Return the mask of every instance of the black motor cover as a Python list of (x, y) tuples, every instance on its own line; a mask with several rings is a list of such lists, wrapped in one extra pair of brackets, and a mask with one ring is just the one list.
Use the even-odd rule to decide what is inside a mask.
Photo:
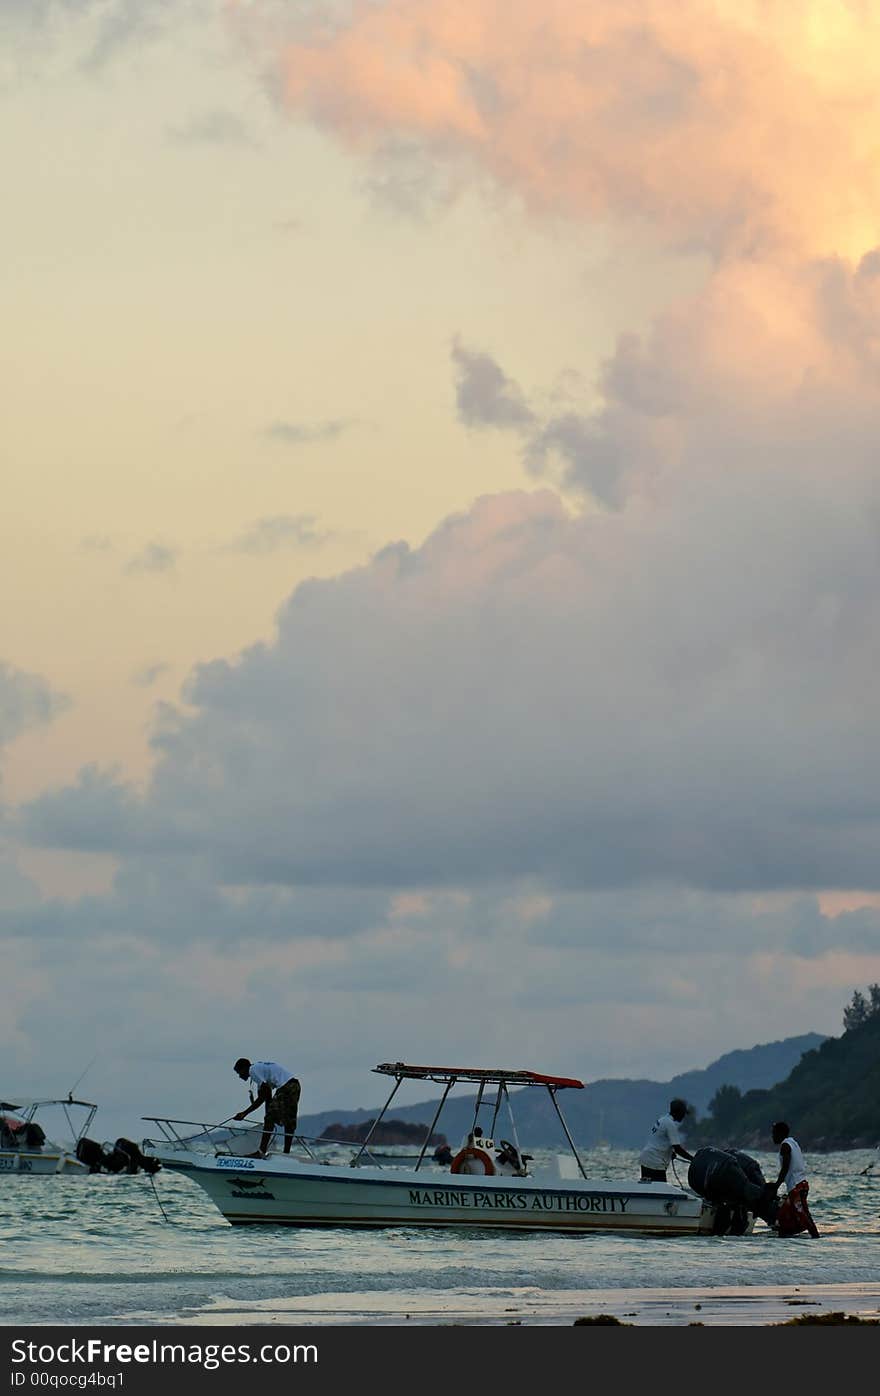
[(115, 1146), (104, 1148), (103, 1168), (108, 1172), (115, 1174), (132, 1172), (136, 1171), (131, 1167), (131, 1160), (129, 1154)]
[(141, 1169), (148, 1173), (155, 1173), (161, 1166), (160, 1161), (152, 1156), (144, 1155), (134, 1142), (123, 1138), (118, 1139), (112, 1148), (105, 1148), (92, 1139), (84, 1138), (79, 1140), (76, 1147), (76, 1157), (94, 1173), (104, 1171), (115, 1174), (122, 1173), (135, 1174)]
[(756, 1160), (742, 1151), (730, 1149), (726, 1152), (736, 1161), (748, 1180), (761, 1188), (765, 1188), (767, 1183), (760, 1166)]
[(139, 1168), (148, 1173), (155, 1173), (161, 1166), (160, 1161), (154, 1157), (143, 1154), (139, 1147), (135, 1142), (125, 1138), (118, 1138), (115, 1142), (114, 1153), (120, 1153), (126, 1156), (128, 1162), (124, 1170), (130, 1173), (136, 1173)]
[(91, 1173), (99, 1173), (104, 1165), (105, 1158), (104, 1151), (101, 1145), (94, 1140), (84, 1137), (79, 1139), (76, 1145), (75, 1153), (78, 1160), (88, 1167)]
[(696, 1153), (688, 1170), (688, 1183), (692, 1190), (711, 1202), (734, 1208), (744, 1208), (760, 1216), (771, 1225), (775, 1217), (776, 1205), (775, 1196), (764, 1178), (760, 1165), (755, 1160), (739, 1151), (728, 1151), (712, 1148), (701, 1148)]

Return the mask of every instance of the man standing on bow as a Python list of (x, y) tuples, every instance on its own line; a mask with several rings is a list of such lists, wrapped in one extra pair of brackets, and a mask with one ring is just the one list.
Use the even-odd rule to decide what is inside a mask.
[(242, 1121), (254, 1110), (265, 1104), (265, 1115), (263, 1132), (259, 1147), (251, 1157), (266, 1157), (270, 1139), (276, 1125), (280, 1125), (284, 1131), (284, 1154), (289, 1153), (296, 1128), (301, 1087), (298, 1079), (276, 1062), (266, 1061), (253, 1062), (243, 1057), (234, 1062), (234, 1071), (244, 1081), (249, 1081), (257, 1087), (257, 1092), (249, 1107), (234, 1116), (235, 1120)]

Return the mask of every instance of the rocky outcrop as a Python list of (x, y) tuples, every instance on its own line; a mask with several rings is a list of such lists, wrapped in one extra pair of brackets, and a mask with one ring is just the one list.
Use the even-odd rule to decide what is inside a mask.
[[(381, 1123), (372, 1135), (371, 1143), (389, 1145), (412, 1145), (420, 1148), (425, 1141), (426, 1128), (424, 1124), (412, 1123), (398, 1119), (392, 1119)], [(360, 1123), (347, 1125), (339, 1122), (328, 1125), (320, 1135), (321, 1139), (350, 1143), (363, 1143), (368, 1137), (375, 1123), (375, 1118)], [(430, 1147), (447, 1144), (446, 1136), (441, 1133), (432, 1133), (428, 1141)]]

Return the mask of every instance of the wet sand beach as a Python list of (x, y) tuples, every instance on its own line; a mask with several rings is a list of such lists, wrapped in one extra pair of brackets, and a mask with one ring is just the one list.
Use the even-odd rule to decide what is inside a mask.
[(190, 1324), (291, 1325), (373, 1324), (472, 1325), (570, 1325), (583, 1316), (610, 1315), (626, 1324), (650, 1326), (756, 1326), (783, 1323), (799, 1315), (838, 1312), (866, 1319), (880, 1319), (880, 1284), (837, 1284), (790, 1286), (577, 1290), (548, 1293), (535, 1288), (461, 1291), (452, 1296), (437, 1292), (420, 1293), (402, 1310), (383, 1292), (335, 1293), (247, 1305), (219, 1303), (213, 1309), (180, 1321)]

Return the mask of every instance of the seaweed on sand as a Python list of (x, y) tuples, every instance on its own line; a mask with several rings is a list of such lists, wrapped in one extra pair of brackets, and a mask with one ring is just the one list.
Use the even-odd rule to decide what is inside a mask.
[(597, 1314), (593, 1315), (584, 1316), (574, 1320), (574, 1326), (598, 1325), (599, 1326), (632, 1326), (634, 1325), (624, 1323), (614, 1315), (610, 1314)]
[(830, 1326), (834, 1325), (859, 1326), (880, 1326), (880, 1320), (871, 1318), (863, 1318), (857, 1315), (847, 1314), (841, 1311), (835, 1311), (819, 1314), (804, 1314), (791, 1318), (773, 1326)]

